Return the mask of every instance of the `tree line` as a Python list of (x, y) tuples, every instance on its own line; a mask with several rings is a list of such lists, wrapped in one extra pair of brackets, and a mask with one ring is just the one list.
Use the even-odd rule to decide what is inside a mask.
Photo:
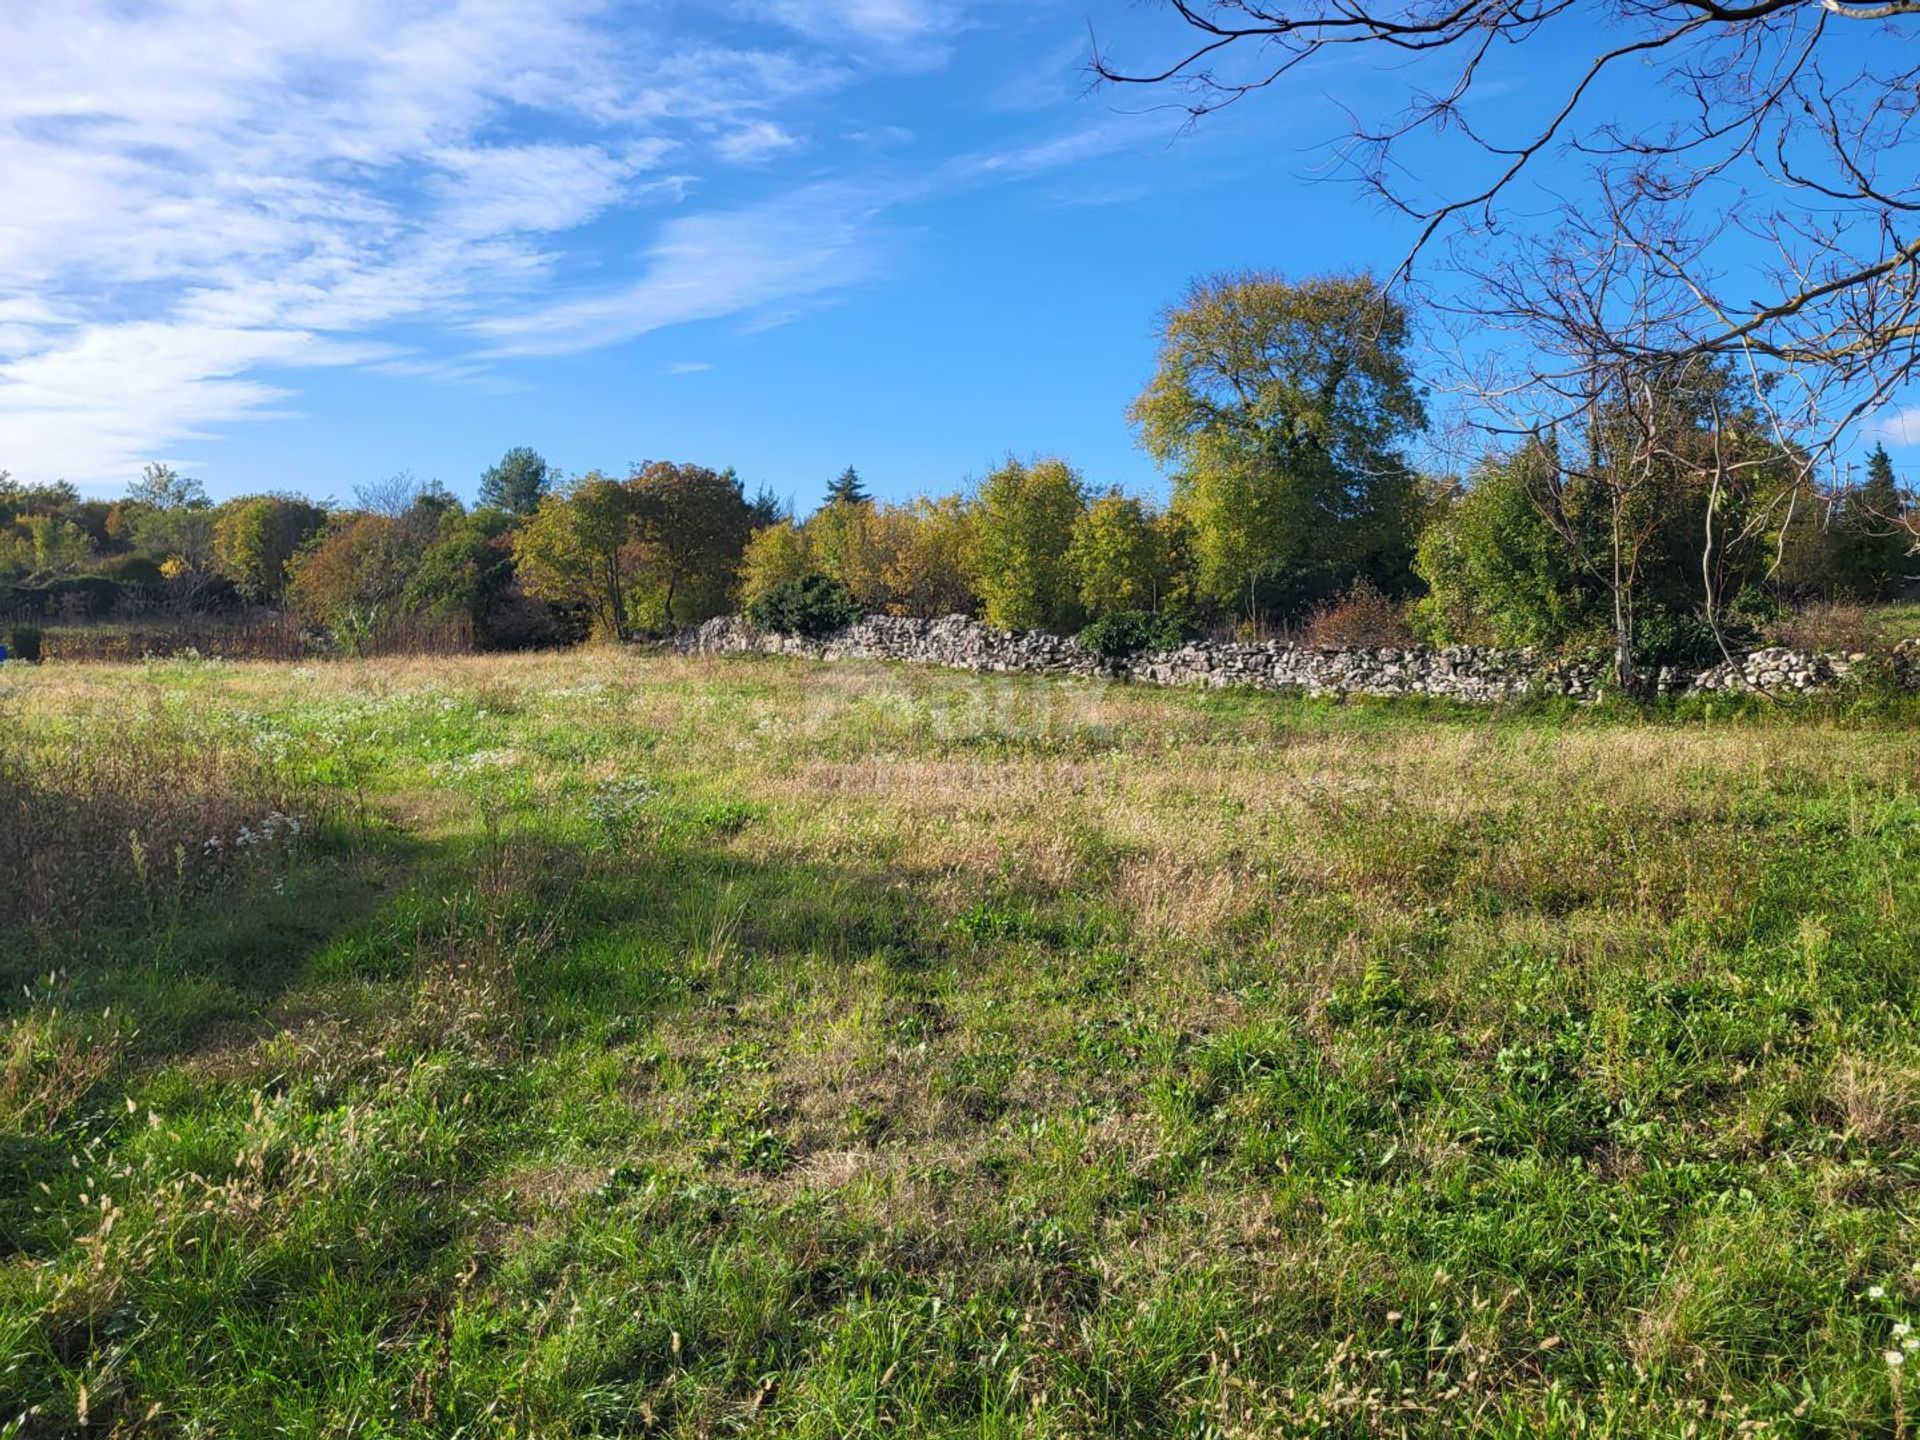
[(297, 615), (331, 646), (351, 654), (400, 617), (457, 619), (490, 649), (659, 634), (735, 609), (777, 628), (825, 628), (864, 612), (926, 617), (965, 612), (1002, 628), (1146, 627), (1159, 638), (1215, 627), (1255, 631), (1344, 607), (1373, 620), (1373, 638), (1613, 649), (1622, 667), (1703, 658), (1746, 641), (1781, 604), (1810, 597), (1879, 600), (1901, 583), (1909, 547), (1905, 508), (1884, 449), (1875, 451), (1862, 486), (1818, 481), (1811, 458), (1782, 437), (1745, 372), (1717, 359), (1649, 368), (1566, 423), (1494, 448), (1464, 478), (1432, 473), (1414, 462), (1429, 402), (1409, 358), (1410, 315), (1368, 274), (1289, 279), (1250, 271), (1198, 280), (1161, 318), (1157, 367), (1128, 412), (1142, 446), (1170, 477), (1164, 504), (1092, 482), (1062, 457), (1009, 458), (966, 490), (881, 502), (850, 466), (805, 517), (728, 470), (666, 460), (565, 478), (530, 448), (513, 449), (481, 477), (476, 505), (404, 475), (363, 488), (344, 506), (273, 492), (213, 504), (198, 483), (156, 463), (117, 501), (82, 500), (69, 485), (27, 486), (0, 477), (0, 611), (82, 619), (145, 609), (212, 614), (263, 606)]

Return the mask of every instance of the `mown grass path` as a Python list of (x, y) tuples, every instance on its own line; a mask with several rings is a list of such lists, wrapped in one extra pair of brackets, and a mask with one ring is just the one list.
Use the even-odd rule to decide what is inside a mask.
[(1682, 716), (1348, 705), (909, 670), (596, 654), (306, 667), (182, 664), (0, 672), (0, 1245), (0, 1435), (1898, 1435), (1907, 1426), (1909, 1317), (1920, 1317), (1920, 735), (1892, 714), (1701, 707)]

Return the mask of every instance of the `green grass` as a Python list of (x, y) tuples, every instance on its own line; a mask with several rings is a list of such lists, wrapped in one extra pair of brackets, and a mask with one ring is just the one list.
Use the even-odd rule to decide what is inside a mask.
[(175, 663), (0, 673), (0, 1202), (0, 1434), (249, 1435), (1900, 1435), (1912, 1365), (1888, 1365), (1920, 1310), (1920, 744), (1903, 703), (1846, 699), (1788, 711), (1719, 701), (1648, 714), (1320, 703), (903, 669), (589, 655), (290, 667)]

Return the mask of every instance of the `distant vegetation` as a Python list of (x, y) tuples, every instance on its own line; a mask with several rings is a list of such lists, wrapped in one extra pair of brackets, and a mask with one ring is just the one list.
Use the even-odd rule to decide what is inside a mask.
[[(1815, 483), (1811, 460), (1779, 442), (1738, 370), (1706, 365), (1596, 407), (1579, 431), (1490, 452), (1464, 479), (1421, 472), (1410, 457), (1427, 423), (1424, 395), (1406, 356), (1408, 316), (1364, 275), (1304, 280), (1241, 273), (1198, 282), (1163, 319), (1159, 365), (1129, 412), (1144, 447), (1172, 478), (1165, 506), (1094, 483), (1062, 458), (1009, 459), (965, 492), (878, 502), (851, 466), (827, 487), (825, 502), (803, 519), (729, 470), (654, 461), (623, 475), (560, 476), (531, 448), (514, 448), (481, 477), (472, 509), (439, 484), (396, 475), (331, 508), (277, 492), (211, 503), (198, 483), (156, 463), (119, 501), (82, 500), (71, 487), (0, 481), (0, 613), (19, 629), (92, 624), (218, 626), (259, 653), (522, 648), (660, 634), (736, 608), (770, 626), (812, 629), (865, 612), (911, 616), (974, 613), (995, 626), (1074, 632), (1092, 623), (1102, 647), (1149, 627), (1160, 638), (1208, 629), (1280, 630), (1329, 643), (1477, 642), (1616, 652), (1622, 667), (1709, 660), (1755, 641), (1809, 603), (1825, 604), (1830, 636), (1834, 605), (1885, 600), (1900, 588), (1912, 539), (1889, 457), (1876, 450), (1860, 485)], [(1643, 443), (1650, 418), (1661, 427), (1655, 451)]]

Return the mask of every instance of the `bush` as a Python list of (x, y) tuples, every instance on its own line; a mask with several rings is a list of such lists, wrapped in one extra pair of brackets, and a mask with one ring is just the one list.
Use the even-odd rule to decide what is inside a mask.
[(163, 584), (165, 578), (159, 565), (144, 555), (128, 554), (109, 558), (98, 567), (98, 575), (125, 586), (157, 588)]
[(1079, 632), (1079, 639), (1083, 647), (1107, 660), (1122, 660), (1144, 650), (1164, 650), (1178, 648), (1189, 636), (1188, 629), (1178, 617), (1168, 614), (1136, 610), (1115, 611), (1090, 623)]
[(1429, 590), (1412, 608), (1410, 621), (1423, 640), (1438, 645), (1466, 643), (1568, 649), (1604, 634), (1607, 615), (1535, 501), (1534, 455), (1524, 452), (1516, 456), (1490, 457), (1479, 466), (1466, 490), (1437, 514), (1420, 537), (1414, 568)]
[(1415, 641), (1404, 604), (1387, 597), (1363, 578), (1343, 596), (1313, 613), (1309, 627), (1310, 644), (1319, 648), (1378, 647), (1406, 647)]
[(745, 619), (758, 630), (817, 639), (837, 632), (859, 620), (863, 612), (845, 585), (820, 574), (811, 574), (783, 581), (766, 590), (746, 607)]
[(35, 663), (40, 660), (42, 652), (42, 630), (36, 626), (16, 625), (7, 633), (7, 645), (11, 658), (19, 661)]
[(122, 599), (122, 587), (118, 582), (103, 576), (88, 575), (57, 579), (47, 586), (50, 608), (56, 613), (76, 618), (95, 619), (107, 617), (117, 611)]
[(1871, 610), (1858, 604), (1835, 602), (1816, 602), (1782, 614), (1763, 627), (1763, 638), (1769, 643), (1815, 653), (1858, 652), (1881, 648), (1883, 644)]

